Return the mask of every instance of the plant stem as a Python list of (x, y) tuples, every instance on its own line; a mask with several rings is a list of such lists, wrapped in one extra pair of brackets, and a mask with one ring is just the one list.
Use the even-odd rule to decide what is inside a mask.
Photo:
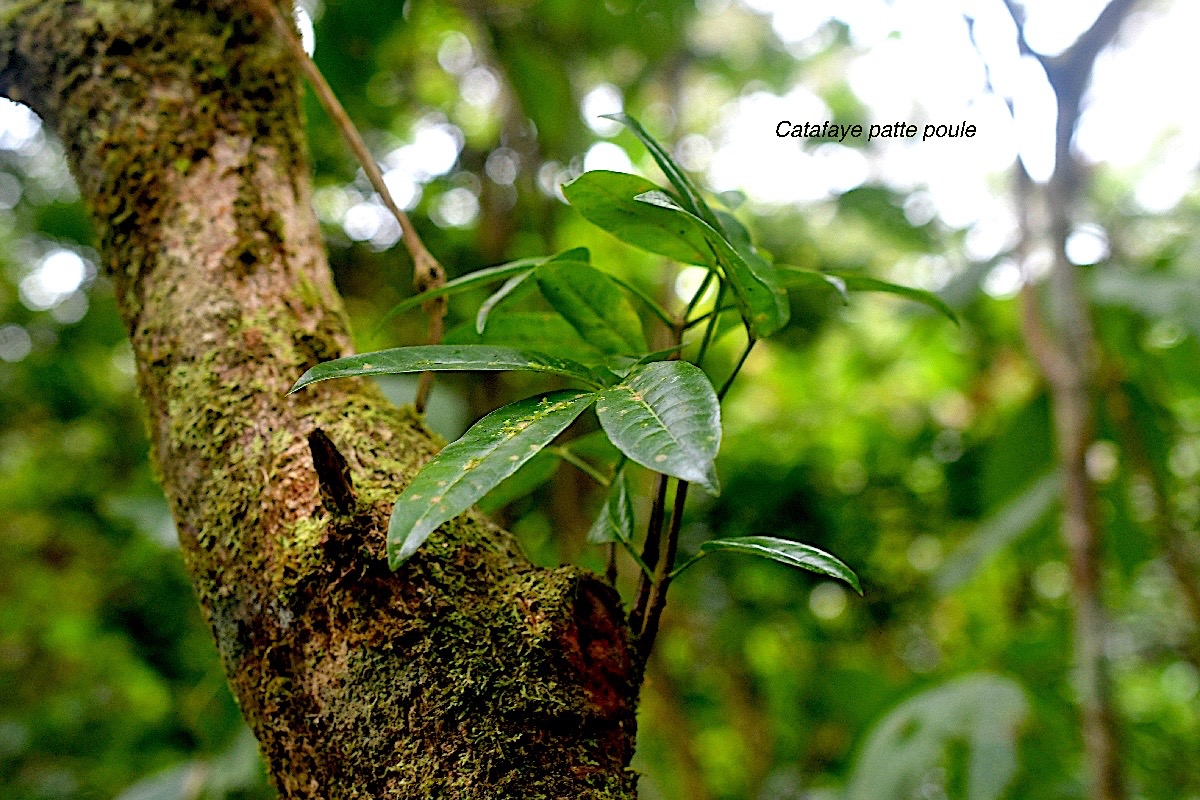
[(609, 277), (643, 302), (652, 313), (667, 326), (673, 329), (677, 321), (657, 302), (645, 292), (632, 283), (612, 273), (606, 273)]
[(611, 481), (590, 464), (572, 452), (566, 446), (553, 446), (545, 449), (549, 452), (580, 470), (601, 485), (607, 487), (611, 485)]
[(643, 576), (648, 579), (653, 578), (653, 571), (646, 563), (629, 542), (620, 542), (631, 557), (639, 567)]
[(642, 553), (641, 561), (645, 568), (643, 576), (639, 580), (634, 608), (630, 617), (630, 625), (635, 632), (641, 629), (652, 591), (653, 574), (658, 562), (669, 479), (667, 475), (659, 473), (655, 501), (652, 508)]
[(654, 569), (654, 578), (645, 615), (643, 619), (637, 645), (644, 665), (653, 647), (671, 579), (673, 565), (678, 549), (678, 543), (689, 484), (685, 481), (677, 481), (675, 497), (670, 526), (663, 547), (663, 552)]
[(708, 320), (712, 316), (721, 314), (727, 311), (733, 310), (737, 307), (734, 305), (727, 305), (706, 313), (689, 321), (683, 326), (683, 330), (689, 330), (697, 325), (701, 324)]
[(689, 302), (682, 317), (682, 325), (679, 326), (681, 331), (688, 319), (707, 291), (717, 274), (715, 270), (710, 269), (700, 286)]
[(756, 338), (748, 333), (748, 340), (747, 345), (729, 377), (717, 394), (719, 401), (723, 400), (745, 363), (754, 347), (757, 342)]
[[(318, 99), (350, 147), (372, 186), (384, 204), (397, 220), (402, 232), (401, 238), (414, 264), (413, 289), (418, 293), (438, 288), (446, 283), (445, 270), (426, 247), (408, 216), (396, 203), (370, 150), (320, 70), (306, 52), (293, 27), (270, 0), (250, 0), (250, 4), (257, 14), (270, 20), (304, 74)], [(428, 338), (430, 344), (439, 344), (443, 336), (446, 298), (437, 298), (422, 305), (429, 317)], [(418, 412), (423, 414), (433, 382), (434, 372), (421, 373), (415, 405)]]
[[(696, 360), (696, 365), (702, 367), (703, 362), (713, 338), (713, 335), (719, 318), (718, 314), (713, 313), (709, 315), (709, 321), (704, 334)], [(714, 304), (714, 308), (720, 308), (726, 289), (726, 285), (724, 281), (720, 281), (718, 285), (718, 293)]]

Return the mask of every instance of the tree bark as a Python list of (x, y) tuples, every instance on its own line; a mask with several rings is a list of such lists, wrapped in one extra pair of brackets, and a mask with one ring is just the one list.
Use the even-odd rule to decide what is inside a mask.
[(242, 711), (258, 737), (277, 789), (288, 798), (630, 798), (636, 794), (631, 771), (638, 673), (618, 596), (594, 576), (573, 568), (541, 570), (528, 565), (510, 536), (473, 511), (446, 525), (396, 574), (387, 570), (383, 540), (392, 501), (437, 445), (412, 411), (389, 407), (369, 382), (324, 382), (289, 398), (284, 394), (306, 367), (351, 352), (347, 324), (330, 275), (313, 213), (296, 72), (284, 47), (236, 0), (0, 0), (0, 92), (32, 106), (59, 133), (99, 236), (101, 252), (135, 350), (156, 468), (175, 515), (184, 557)]

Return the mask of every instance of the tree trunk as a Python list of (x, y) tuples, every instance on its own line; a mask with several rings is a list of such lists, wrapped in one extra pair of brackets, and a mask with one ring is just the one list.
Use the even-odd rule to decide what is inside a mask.
[(437, 446), (412, 412), (389, 407), (369, 382), (335, 380), (287, 397), (286, 390), (307, 367), (350, 352), (350, 340), (312, 212), (296, 71), (281, 43), (236, 0), (0, 0), (0, 92), (33, 106), (60, 135), (99, 236), (101, 251), (135, 350), (156, 467), (174, 512), (184, 556), (242, 711), (259, 739), (275, 785), (288, 798), (629, 798), (635, 795), (632, 756), (637, 679), (628, 628), (616, 593), (590, 574), (573, 568), (538, 570), (523, 560), (511, 537), (474, 512), (446, 525), (395, 575), (385, 567), (384, 534), (393, 498)]

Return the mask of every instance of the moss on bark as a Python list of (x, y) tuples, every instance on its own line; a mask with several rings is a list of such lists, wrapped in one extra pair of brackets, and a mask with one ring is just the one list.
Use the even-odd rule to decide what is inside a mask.
[[(629, 798), (636, 780), (627, 768), (633, 745), (636, 676), (620, 601), (608, 587), (577, 569), (535, 570), (518, 552), (510, 536), (473, 512), (447, 524), (396, 575), (385, 568), (384, 533), (392, 499), (437, 446), (412, 411), (389, 407), (369, 383), (323, 383), (289, 398), (284, 392), (309, 365), (349, 352), (349, 338), (312, 215), (295, 74), (284, 50), (237, 0), (11, 0), (0, 3), (0, 91), (30, 104), (58, 129), (99, 234), (101, 250), (134, 345), (157, 468), (175, 514), (185, 557), (238, 700), (258, 737), (282, 795), (299, 798)], [(349, 464), (356, 491), (355, 506), (343, 512), (324, 506), (306, 439), (315, 426), (323, 430)]]

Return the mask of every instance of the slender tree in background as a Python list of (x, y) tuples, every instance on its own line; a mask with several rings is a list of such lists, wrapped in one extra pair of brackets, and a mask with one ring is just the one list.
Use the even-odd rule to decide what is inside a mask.
[[(1015, 189), (1022, 231), (1018, 251), (1028, 260), (1041, 236), (1053, 255), (1045, 294), (1052, 321), (1048, 325), (1032, 277), (1024, 285), (1021, 296), (1023, 332), (1028, 346), (1048, 384), (1052, 401), (1055, 438), (1062, 479), (1062, 533), (1071, 577), (1074, 624), (1075, 678), (1081, 707), (1086, 769), (1091, 797), (1100, 800), (1120, 800), (1127, 797), (1117, 718), (1104, 644), (1110, 627), (1102, 593), (1102, 529), (1096, 492), (1087, 467), (1088, 450), (1095, 442), (1098, 398), (1096, 345), (1089, 308), (1080, 284), (1079, 269), (1067, 257), (1067, 245), (1081, 202), (1087, 191), (1087, 176), (1071, 146), (1097, 57), (1114, 40), (1138, 0), (1115, 0), (1106, 6), (1090, 27), (1061, 56), (1047, 57), (1033, 52), (1024, 38), (1024, 7), (1011, 0), (1004, 0), (1017, 26), (1021, 54), (1038, 58), (1056, 98), (1055, 167), (1048, 183), (1038, 193), (1019, 159), (1016, 166)], [(1033, 206), (1039, 199), (1047, 217), (1039, 226)]]

